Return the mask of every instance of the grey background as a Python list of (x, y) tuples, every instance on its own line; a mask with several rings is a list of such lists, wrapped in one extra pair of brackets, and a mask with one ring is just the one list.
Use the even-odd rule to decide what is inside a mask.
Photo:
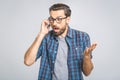
[(95, 67), (90, 76), (86, 77), (85, 76), (85, 80), (120, 80), (120, 61), (119, 63), (120, 57), (120, 46), (120, 35), (119, 37), (120, 31), (120, 23), (119, 25), (120, 19), (120, 0), (0, 0), (0, 80), (37, 80), (39, 65), (39, 61), (38, 61), (33, 65), (29, 67), (25, 66), (23, 62), (24, 60), (24, 55), (29, 46), (31, 45), (40, 29), (41, 21), (49, 16), (48, 12), (48, 8), (54, 3), (61, 2), (68, 4), (71, 7), (72, 11), (71, 23), (70, 24), (72, 28), (87, 32), (90, 35), (92, 43), (96, 41), (98, 42), (98, 46), (97, 47), (93, 52), (93, 57), (92, 61), (93, 61)]

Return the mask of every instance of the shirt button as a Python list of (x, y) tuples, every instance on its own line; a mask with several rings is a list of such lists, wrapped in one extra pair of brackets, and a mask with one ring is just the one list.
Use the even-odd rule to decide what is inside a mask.
[(55, 61), (52, 61), (53, 64)]
[(55, 55), (57, 52), (58, 51), (55, 51)]
[(77, 47), (76, 50), (78, 49)]

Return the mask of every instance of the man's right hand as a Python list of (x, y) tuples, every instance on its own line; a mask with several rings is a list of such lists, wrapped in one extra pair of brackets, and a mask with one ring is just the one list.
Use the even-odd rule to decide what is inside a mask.
[(43, 20), (41, 25), (40, 34), (45, 35), (49, 32), (50, 26), (48, 28), (49, 22), (48, 20)]

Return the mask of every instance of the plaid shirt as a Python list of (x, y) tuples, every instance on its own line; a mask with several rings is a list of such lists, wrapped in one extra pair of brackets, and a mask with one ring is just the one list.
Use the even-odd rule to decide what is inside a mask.
[[(68, 80), (83, 80), (82, 71), (83, 55), (83, 51), (84, 53), (85, 48), (90, 46), (90, 39), (88, 34), (84, 32), (79, 31), (72, 29), (69, 27), (68, 30), (68, 32), (65, 38), (66, 41), (68, 45), (68, 56), (67, 60), (68, 70)], [(41, 61), (39, 73), (38, 78), (38, 80), (52, 80), (52, 76), (54, 73), (54, 65), (57, 53), (58, 45), (59, 45), (58, 40), (58, 39), (53, 33), (53, 31), (50, 31), (44, 38), (40, 46), (38, 51), (36, 61), (41, 55)]]

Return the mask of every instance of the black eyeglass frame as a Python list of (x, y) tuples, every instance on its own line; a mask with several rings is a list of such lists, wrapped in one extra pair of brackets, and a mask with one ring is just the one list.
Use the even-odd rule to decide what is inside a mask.
[(57, 23), (61, 23), (63, 19), (64, 19), (68, 18), (66, 17), (61, 18), (63, 17), (52, 18), (54, 17), (49, 17), (48, 20), (50, 23), (54, 23), (55, 20)]

